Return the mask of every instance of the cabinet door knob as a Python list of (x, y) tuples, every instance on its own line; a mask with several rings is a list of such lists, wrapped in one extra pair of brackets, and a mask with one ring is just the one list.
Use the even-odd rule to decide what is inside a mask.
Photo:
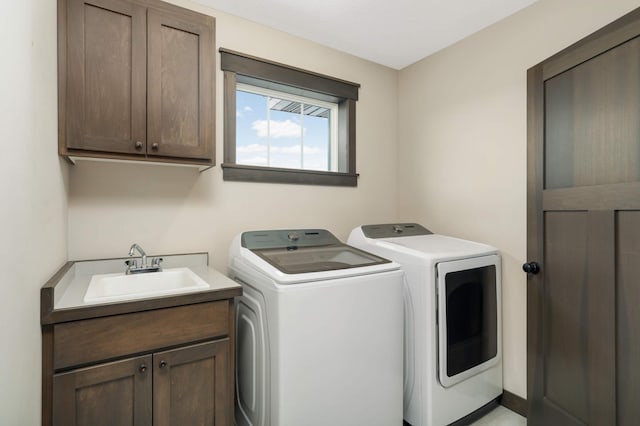
[(159, 149), (159, 145), (156, 141), (156, 143), (153, 143), (152, 146), (152, 150), (157, 151)]
[(142, 373), (146, 372), (147, 368), (146, 364), (141, 364), (139, 368), (139, 371)]
[(159, 364), (159, 367), (162, 368), (166, 367), (167, 363), (166, 361), (162, 360), (161, 360)]
[(135, 148), (138, 150), (142, 149), (143, 145), (144, 144), (140, 141), (136, 141), (135, 144)]

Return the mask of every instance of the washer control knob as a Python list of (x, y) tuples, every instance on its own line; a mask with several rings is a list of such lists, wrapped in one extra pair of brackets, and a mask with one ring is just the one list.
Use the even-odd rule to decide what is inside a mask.
[(402, 233), (403, 231), (403, 230), (402, 226), (398, 225), (394, 225), (393, 228), (393, 232), (396, 233)]
[(292, 232), (287, 235), (288, 239), (292, 241), (298, 241), (300, 237), (298, 233), (294, 232)]

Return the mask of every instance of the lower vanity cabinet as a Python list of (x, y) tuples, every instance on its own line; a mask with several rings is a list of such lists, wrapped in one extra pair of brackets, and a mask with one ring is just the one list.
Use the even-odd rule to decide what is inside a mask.
[(105, 425), (165, 426), (202, 425), (233, 426), (234, 365), (233, 340), (233, 298), (203, 303), (88, 318), (51, 324), (43, 326), (43, 425), (66, 426), (95, 426)]
[(232, 424), (229, 418), (227, 396), (224, 390), (228, 388), (229, 352), (229, 339), (223, 339), (103, 364), (54, 375), (53, 382), (53, 425), (72, 425), (133, 425), (137, 426), (150, 425), (164, 426), (175, 425), (223, 425)]

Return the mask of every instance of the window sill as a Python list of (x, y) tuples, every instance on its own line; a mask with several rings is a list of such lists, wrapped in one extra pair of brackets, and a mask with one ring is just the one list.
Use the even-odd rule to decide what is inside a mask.
[(242, 165), (231, 163), (223, 163), (221, 166), (223, 170), (223, 180), (228, 181), (261, 182), (264, 183), (280, 183), (312, 185), (356, 187), (359, 174), (355, 173), (332, 172), (266, 167)]

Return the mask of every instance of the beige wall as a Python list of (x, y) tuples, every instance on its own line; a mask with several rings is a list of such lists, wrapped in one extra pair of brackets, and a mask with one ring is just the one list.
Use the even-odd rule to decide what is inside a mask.
[[(150, 253), (204, 251), (210, 253), (212, 265), (226, 271), (228, 247), (233, 236), (243, 230), (291, 227), (322, 227), (334, 231), (339, 238), (346, 239), (350, 230), (363, 222), (393, 221), (396, 217), (396, 148), (397, 72), (268, 28), (184, 1), (174, 3), (216, 16), (217, 47), (223, 47), (360, 83), (360, 98), (357, 104), (357, 170), (360, 176), (357, 188), (345, 188), (223, 182), (220, 166), (201, 173), (188, 169), (172, 167), (84, 162), (70, 168), (69, 227), (69, 258), (74, 259), (125, 255), (131, 242), (137, 242)], [(222, 160), (222, 76), (218, 63), (217, 80), (217, 159)]]
[(435, 232), (489, 243), (499, 248), (503, 256), (503, 310), (504, 388), (526, 398), (526, 279), (520, 268), (526, 257), (526, 70), (532, 66), (638, 6), (637, 0), (541, 0), (522, 11), (466, 39), (399, 72), (398, 157), (399, 219), (420, 221)]
[(65, 175), (66, 165), (61, 163), (57, 155), (56, 44), (55, 1), (22, 0), (0, 2), (0, 51), (2, 55), (0, 70), (0, 143), (2, 150), (0, 157), (0, 193), (2, 198), (0, 210), (0, 267), (2, 271), (0, 313), (0, 425), (36, 425), (40, 423), (41, 356), (41, 339), (39, 309), (39, 289), (46, 281), (66, 260), (67, 218)]

